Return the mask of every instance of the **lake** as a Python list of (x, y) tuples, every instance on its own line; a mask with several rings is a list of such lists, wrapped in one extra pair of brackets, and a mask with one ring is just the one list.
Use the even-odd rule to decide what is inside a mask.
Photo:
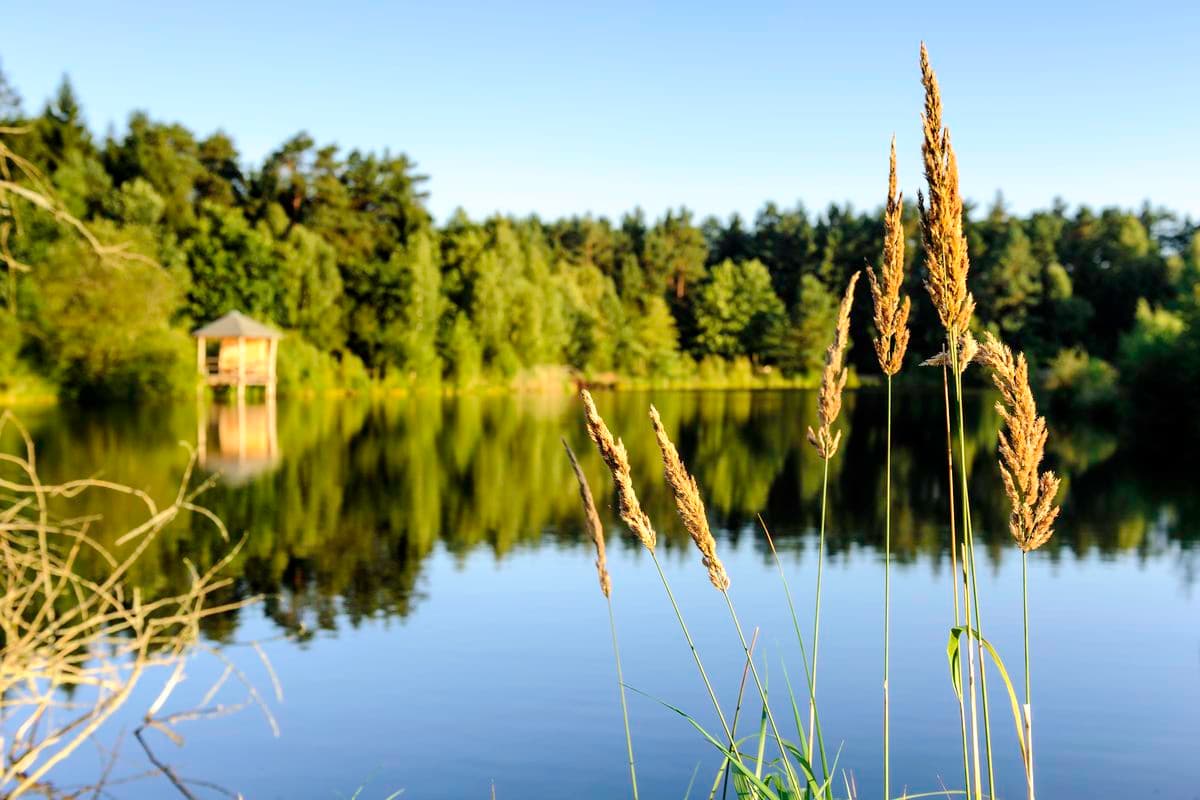
[[(398, 789), (414, 798), (539, 798), (628, 796), (628, 773), (607, 616), (561, 436), (579, 452), (608, 529), (614, 605), (627, 684), (693, 713), (714, 731), (718, 724), (649, 557), (621, 528), (611, 509), (612, 485), (584, 431), (579, 403), (572, 397), (531, 395), (318, 402), (94, 412), (64, 407), (20, 412), (34, 438), (44, 481), (99, 475), (170, 498), (188, 462), (180, 441), (204, 445), (199, 473), (220, 476), (199, 500), (247, 542), (228, 571), (238, 579), (230, 597), (266, 596), (262, 603), (207, 622), (204, 640), (244, 670), (278, 721), (278, 737), (256, 709), (182, 725), (183, 747), (155, 738), (156, 753), (183, 774), (261, 798), (383, 797)], [(1200, 503), (1193, 457), (1170, 463), (1165, 444), (1128, 443), (1102, 428), (1052, 424), (1048, 460), (1064, 476), (1063, 513), (1050, 544), (1029, 557), (1037, 779), (1043, 798), (1200, 797)], [(821, 465), (803, 433), (816, 414), (812, 392), (665, 392), (598, 394), (599, 409), (629, 449), (639, 496), (659, 531), (661, 560), (724, 706), (732, 710), (744, 660), (735, 631), (673, 509), (646, 412), (653, 401), (702, 488), (743, 625), (760, 628), (758, 655), (782, 701), (784, 669), (798, 686), (804, 678), (785, 600), (756, 515), (761, 514), (776, 538), (808, 634), (820, 509)], [(939, 387), (897, 392), (893, 480), (892, 784), (894, 793), (961, 786), (958, 716), (945, 657), (951, 606), (944, 410)], [(867, 389), (846, 397), (843, 446), (832, 463), (818, 696), (827, 738), (864, 798), (879, 796), (880, 778), (884, 397)], [(967, 433), (984, 629), (1021, 682), (1020, 554), (1007, 535), (1007, 506), (995, 461), (997, 414), (983, 393), (968, 396)], [(713, 751), (685, 721), (644, 695), (629, 695), (642, 797), (683, 797), (698, 767), (692, 797), (706, 797), (716, 765)], [(188, 579), (185, 557), (206, 566), (229, 549), (211, 526), (198, 519), (165, 530), (130, 579), (147, 593), (179, 591)], [(1022, 798), (1024, 783), (1007, 701), (992, 682), (993, 733), (1000, 795)], [(96, 537), (109, 541), (142, 518), (126, 497), (85, 494), (77, 512), (102, 514)], [(199, 652), (174, 702), (197, 702), (224, 664)], [(99, 756), (81, 750), (56, 773), (60, 785), (95, 780)], [(156, 778), (112, 787), (118, 797), (173, 797), (166, 780)], [(113, 741), (155, 694), (147, 685), (107, 733)], [(117, 771), (146, 770), (144, 753), (126, 740)], [(260, 641), (284, 692), (279, 701), (250, 641)]]

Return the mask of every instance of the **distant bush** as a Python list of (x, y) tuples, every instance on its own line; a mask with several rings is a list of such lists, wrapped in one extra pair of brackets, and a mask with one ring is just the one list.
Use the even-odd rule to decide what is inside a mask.
[(37, 350), (66, 395), (91, 401), (161, 399), (187, 393), (194, 384), (194, 351), (187, 335), (169, 322), (178, 303), (179, 286), (173, 273), (153, 264), (135, 262), (117, 266), (96, 263), (77, 246), (69, 245), (56, 251), (45, 269), (39, 289), (40, 317), (32, 331)]
[(7, 311), (0, 310), (0, 402), (7, 402), (15, 398), (30, 399), (51, 399), (57, 394), (57, 387), (39, 374), (22, 356), (24, 338), (19, 320)]
[(371, 380), (361, 360), (351, 353), (343, 352), (339, 358), (333, 354), (321, 350), (300, 335), (292, 334), (280, 340), (277, 361), (277, 385), (279, 393), (288, 394), (325, 393), (342, 390), (355, 392), (368, 390), (371, 385)]
[(1195, 390), (1200, 383), (1200, 304), (1183, 308), (1182, 312), (1153, 307), (1144, 300), (1139, 300), (1133, 329), (1120, 337), (1118, 364), (1125, 396), (1135, 422), (1141, 426), (1169, 428), (1173, 432), (1200, 435), (1200, 400)]
[(23, 341), (19, 322), (16, 317), (6, 311), (0, 311), (0, 376), (5, 376), (15, 371), (20, 350)]
[(1045, 383), (1047, 389), (1052, 390), (1051, 402), (1066, 409), (1079, 412), (1109, 411), (1115, 408), (1118, 397), (1118, 372), (1112, 365), (1102, 359), (1090, 355), (1081, 348), (1063, 349), (1051, 360)]

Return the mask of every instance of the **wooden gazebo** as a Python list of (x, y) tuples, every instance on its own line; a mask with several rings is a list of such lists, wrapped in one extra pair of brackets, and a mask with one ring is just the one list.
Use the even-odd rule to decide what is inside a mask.
[[(234, 386), (239, 398), (244, 396), (246, 386), (264, 386), (269, 396), (274, 395), (276, 382), (276, 362), (278, 343), (283, 334), (275, 328), (255, 320), (237, 311), (232, 311), (192, 332), (197, 341), (197, 370), (209, 386)], [(214, 356), (209, 354), (209, 340), (215, 340), (219, 343)]]

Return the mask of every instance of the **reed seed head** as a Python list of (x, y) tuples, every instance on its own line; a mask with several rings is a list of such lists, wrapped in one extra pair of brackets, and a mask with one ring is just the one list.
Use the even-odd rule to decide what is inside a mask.
[(950, 133), (943, 123), (940, 90), (923, 42), (920, 57), (922, 80), (925, 92), (922, 154), (929, 195), (927, 199), (919, 193), (919, 200), (927, 276), (925, 285), (947, 334), (952, 337), (968, 329), (974, 307), (974, 300), (967, 287), (969, 264), (966, 238), (963, 233), (963, 203), (960, 191), (957, 161), (951, 142)]
[(596, 565), (601, 591), (605, 597), (609, 598), (611, 594), (611, 581), (607, 566), (603, 527), (587, 480), (570, 445), (563, 439), (562, 441), (576, 478), (583, 508), (586, 526), (594, 544), (596, 552)]
[(894, 135), (891, 144), (888, 192), (884, 218), (884, 246), (879, 278), (869, 266), (867, 271), (874, 308), (874, 322), (879, 336), (873, 342), (882, 371), (890, 377), (898, 373), (901, 368), (909, 339), (908, 320), (911, 303), (907, 295), (901, 301), (901, 293), (904, 280), (904, 252), (905, 242), (902, 221), (902, 195), (897, 189), (896, 152)]
[[(959, 336), (958, 351), (959, 373), (963, 373), (968, 365), (974, 360), (979, 349), (978, 342), (968, 329)], [(938, 354), (921, 362), (920, 366), (937, 366), (950, 367), (952, 363), (951, 353), (944, 347)]]
[(1028, 378), (1028, 366), (1024, 354), (1015, 354), (989, 331), (979, 351), (979, 360), (991, 369), (994, 383), (1003, 397), (996, 407), (1007, 428), (999, 433), (1000, 468), (1006, 492), (1011, 502), (1010, 531), (1019, 548), (1026, 552), (1038, 549), (1052, 537), (1054, 523), (1061, 509), (1053, 503), (1060, 487), (1060, 479), (1051, 471), (1038, 473), (1048, 433), (1045, 418), (1038, 415)]
[(816, 431), (810, 426), (807, 433), (808, 439), (822, 458), (828, 460), (836, 453), (841, 440), (841, 431), (832, 432), (831, 428), (840, 413), (842, 395), (848, 376), (844, 363), (845, 352), (848, 345), (850, 313), (859, 272), (855, 272), (850, 278), (840, 305), (833, 339), (827, 350), (818, 397), (818, 416), (819, 426)]
[(720, 591), (726, 591), (730, 585), (730, 580), (724, 567), (716, 553), (716, 542), (710, 530), (704, 505), (697, 483), (687, 470), (681, 459), (675, 446), (667, 434), (656, 408), (652, 405), (650, 409), (650, 416), (663, 460), (665, 477), (674, 495), (678, 512), (688, 532), (701, 554), (711, 582)]
[(580, 394), (584, 406), (586, 425), (590, 437), (596, 445), (602, 458), (612, 474), (616, 490), (618, 503), (618, 514), (634, 535), (649, 551), (654, 552), (656, 544), (656, 534), (648, 517), (642, 509), (633, 486), (627, 453), (622, 442), (614, 438), (596, 408), (590, 393), (585, 388)]

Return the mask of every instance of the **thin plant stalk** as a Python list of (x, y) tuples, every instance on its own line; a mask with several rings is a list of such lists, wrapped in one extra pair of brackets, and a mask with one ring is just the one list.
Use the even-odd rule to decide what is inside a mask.
[[(815, 709), (815, 695), (809, 662), (789, 584), (783, 569), (783, 565), (768, 529), (765, 523), (760, 515), (759, 520), (766, 537), (780, 576), (797, 640), (801, 654), (811, 707)], [(822, 731), (819, 722), (819, 715), (814, 714), (815, 734), (823, 771), (823, 778), (828, 776), (828, 766)], [(800, 735), (804, 735), (801, 729)]]
[[(976, 800), (982, 800), (982, 784), (980, 754), (979, 749), (978, 715), (975, 669), (975, 651), (968, 640), (967, 657), (968, 690), (970, 694), (970, 726), (972, 761), (974, 773), (974, 789)], [(964, 613), (969, 619), (971, 602), (969, 590), (969, 578), (964, 568), (963, 575), (963, 605)], [(962, 556), (964, 565), (968, 564), (967, 545), (962, 543)]]
[(812, 752), (815, 727), (817, 676), (823, 563), (823, 558), (825, 547), (825, 537), (829, 459), (825, 458), (823, 467), (822, 497), (815, 598), (813, 646), (811, 677), (809, 729), (807, 760), (812, 764)]
[(1030, 669), (1028, 595), (1027, 552), (1022, 549), (1022, 589), (1023, 611), (1025, 678), (1025, 702), (1023, 710), (1025, 731), (1027, 791), (1028, 800), (1034, 800), (1033, 748), (1032, 741)]
[[(951, 582), (955, 620), (955, 627), (959, 627), (962, 623), (960, 612), (958, 583), (959, 577), (955, 498), (954, 492), (953, 445), (950, 410), (947, 367), (943, 362), (943, 389), (947, 442), (948, 492), (952, 567)], [(971, 788), (969, 754), (964, 700), (960, 693), (957, 699), (960, 717), (960, 726), (963, 762), (964, 783), (967, 800), (972, 800)]]
[(635, 763), (623, 675), (611, 595), (611, 577), (607, 568), (604, 531), (589, 484), (574, 452), (564, 437), (562, 443), (576, 478), (586, 526), (595, 546), (597, 575), (601, 592), (605, 598), (608, 611), (617, 678), (627, 746), (628, 761), (631, 779), (632, 795), (634, 800), (638, 800), (638, 790)]
[(696, 647), (688, 629), (665, 574), (655, 552), (650, 551), (652, 560), (655, 566), (692, 654), (703, 682), (708, 692), (711, 701), (716, 711), (732, 753), (737, 756), (736, 742), (731, 729), (727, 722)]
[(955, 620), (956, 627), (962, 624), (960, 613), (958, 586), (958, 551), (954, 486), (954, 474), (953, 441), (949, 395), (948, 368), (943, 363), (943, 387), (947, 445), (948, 486), (950, 535), (951, 540), (952, 578), (951, 582)]
[(892, 431), (892, 375), (887, 376), (887, 428), (885, 474), (885, 559), (884, 582), (883, 698), (884, 800), (890, 800), (890, 724), (889, 687), (890, 655), (889, 651), (890, 633), (890, 571), (891, 549), (891, 453)]
[[(746, 682), (749, 675), (749, 667), (756, 645), (760, 630), (756, 627), (751, 638), (750, 649), (740, 682), (731, 728), (732, 733), (736, 736), (736, 731), (742, 707)], [(709, 797), (712, 800), (715, 796), (717, 787), (723, 783), (722, 798), (727, 796), (729, 777), (728, 761), (725, 761), (718, 773)]]
[(630, 773), (633, 799), (638, 800), (639, 795), (637, 782), (636, 771), (625, 689), (614, 616), (611, 599), (607, 598), (607, 602), (616, 668), (627, 746), (628, 761)]
[[(958, 337), (953, 332), (950, 337), (951, 369), (955, 376), (957, 415), (960, 455), (964, 549), (964, 566), (969, 579), (969, 588), (974, 615), (976, 646), (979, 658), (979, 672), (982, 702), (985, 757), (988, 775), (988, 796), (995, 798), (995, 783), (991, 752), (991, 738), (986, 669), (982, 640), (983, 634), (982, 629), (972, 524), (968, 491), (965, 441), (964, 402), (958, 354)], [(976, 744), (976, 797), (980, 796), (982, 790), (979, 779), (978, 748)], [(965, 618), (969, 622), (972, 614), (966, 608), (966, 599), (964, 595)], [(974, 716), (975, 695), (972, 688), (972, 707)], [(968, 641), (968, 654), (973, 651)], [(972, 660), (969, 654), (969, 666)]]
[(730, 596), (727, 589), (722, 591), (747, 659), (753, 679), (758, 690), (766, 717), (779, 747), (782, 761), (789, 781), (799, 796), (801, 792), (800, 783), (792, 765), (783, 739), (780, 733), (769, 704), (766, 690), (760, 678), (752, 657), (750, 647), (745, 637)]

